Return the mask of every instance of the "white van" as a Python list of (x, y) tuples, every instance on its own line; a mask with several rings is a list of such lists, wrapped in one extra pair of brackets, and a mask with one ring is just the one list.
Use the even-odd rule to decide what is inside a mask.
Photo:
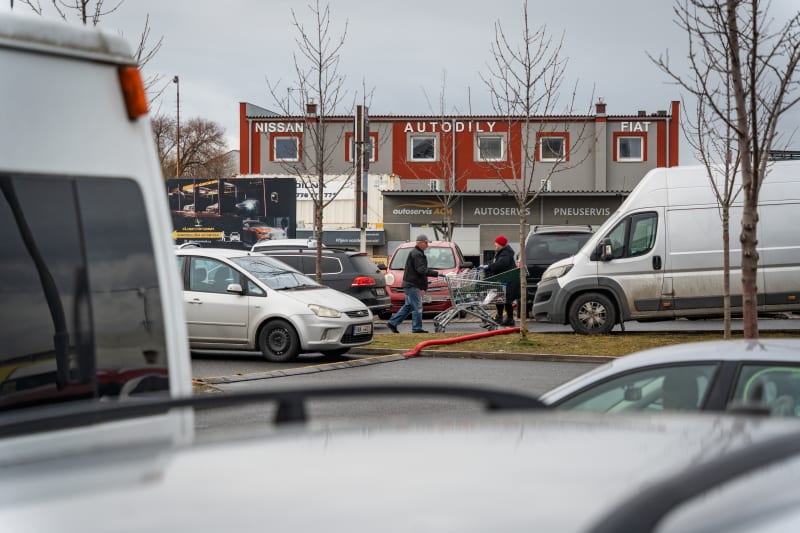
[(104, 413), (105, 406), (191, 396), (191, 371), (183, 308), (170, 235), (172, 230), (141, 77), (127, 44), (114, 34), (18, 14), (0, 14), (0, 309), (0, 466), (115, 445), (190, 440), (193, 428), (192, 414), (173, 410), (121, 421)]
[[(578, 334), (608, 333), (616, 324), (629, 320), (662, 320), (683, 317), (723, 316), (723, 264), (721, 215), (704, 166), (656, 168), (648, 173), (614, 214), (601, 226), (576, 255), (553, 264), (543, 275), (536, 294), (533, 310), (536, 321), (570, 324)], [(760, 191), (758, 235), (758, 312), (800, 311), (800, 231), (796, 225), (800, 209), (800, 161), (773, 162)], [(731, 301), (733, 314), (741, 311), (741, 251), (738, 239), (742, 209), (741, 196), (731, 209), (730, 224)]]

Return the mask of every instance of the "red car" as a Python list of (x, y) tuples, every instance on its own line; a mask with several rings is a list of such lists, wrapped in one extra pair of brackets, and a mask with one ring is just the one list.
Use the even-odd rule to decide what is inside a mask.
[[(456, 243), (447, 241), (431, 241), (425, 252), (429, 267), (436, 270), (445, 275), (451, 272), (458, 273), (473, 267), (472, 263), (464, 260), (463, 254), (460, 248)], [(386, 275), (386, 287), (391, 299), (391, 311), (383, 313), (378, 317), (386, 320), (404, 304), (404, 292), (402, 286), (405, 263), (411, 249), (416, 245), (412, 241), (401, 245), (395, 250), (390, 259)], [(445, 284), (435, 278), (429, 278), (431, 286), (423, 295), (423, 313), (441, 312), (451, 307), (448, 290)]]

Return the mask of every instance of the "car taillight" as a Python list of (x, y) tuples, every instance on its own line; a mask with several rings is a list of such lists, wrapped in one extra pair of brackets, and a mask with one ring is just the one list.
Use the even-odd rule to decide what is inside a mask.
[(356, 287), (375, 286), (376, 282), (374, 278), (368, 277), (356, 277), (353, 281), (351, 287)]

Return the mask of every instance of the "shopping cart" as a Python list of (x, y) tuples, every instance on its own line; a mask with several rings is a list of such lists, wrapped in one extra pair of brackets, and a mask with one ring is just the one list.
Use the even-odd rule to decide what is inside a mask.
[(481, 320), (483, 327), (492, 330), (499, 329), (502, 325), (493, 320), (493, 315), (496, 311), (496, 304), (504, 304), (505, 292), (504, 283), (482, 280), (481, 271), (477, 269), (472, 269), (457, 274), (451, 273), (433, 283), (446, 283), (451, 301), (451, 307), (437, 315), (433, 320), (435, 332), (444, 332), (448, 324), (456, 318), (463, 318), (468, 315), (474, 316)]

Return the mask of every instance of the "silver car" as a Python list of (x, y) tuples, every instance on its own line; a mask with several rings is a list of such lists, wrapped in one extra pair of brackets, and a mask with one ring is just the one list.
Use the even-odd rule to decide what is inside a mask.
[(660, 347), (622, 357), (575, 378), (545, 394), (541, 399), (549, 405), (565, 409), (601, 412), (682, 410), (725, 411), (733, 405), (764, 410), (764, 414), (794, 417), (800, 416), (800, 338), (768, 339), (701, 342)]
[(357, 299), (319, 284), (283, 263), (261, 255), (239, 250), (201, 248), (176, 250), (183, 283), (183, 292), (190, 347), (196, 349), (223, 349), (260, 350), (268, 361), (282, 362), (294, 359), (301, 353), (318, 352), (328, 355), (342, 355), (352, 347), (370, 343), (373, 338), (373, 316), (367, 307)]

